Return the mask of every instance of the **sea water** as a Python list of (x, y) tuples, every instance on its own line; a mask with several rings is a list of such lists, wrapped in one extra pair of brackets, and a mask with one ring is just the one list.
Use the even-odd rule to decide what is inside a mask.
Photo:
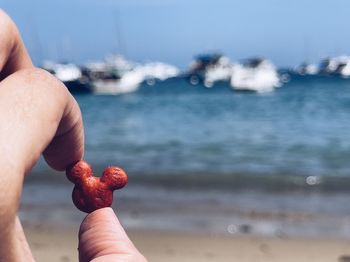
[(86, 135), (86, 158), (101, 166), (111, 163), (117, 163), (133, 174), (145, 176), (159, 175), (173, 179), (193, 174), (199, 179), (203, 175), (214, 175), (213, 179), (222, 176), (228, 179), (233, 175), (285, 176), (350, 176), (350, 80), (339, 81), (327, 79), (316, 81), (289, 83), (274, 92), (261, 94), (255, 93), (235, 93), (225, 85), (217, 85), (210, 89), (199, 86), (194, 87), (181, 80), (162, 83), (152, 87), (144, 86), (137, 92), (121, 96), (76, 96), (83, 112)]
[[(85, 157), (99, 173), (106, 166), (112, 164), (121, 165), (128, 173), (130, 178), (129, 187), (115, 194), (120, 196), (119, 213), (127, 226), (137, 228), (180, 229), (215, 232), (231, 234), (306, 235), (332, 234), (336, 236), (350, 237), (350, 208), (348, 204), (350, 188), (350, 80), (326, 77), (294, 79), (270, 93), (257, 93), (235, 92), (224, 82), (209, 88), (200, 85), (192, 86), (183, 79), (173, 79), (151, 86), (143, 85), (135, 92), (118, 96), (76, 95), (83, 114), (86, 138), (86, 150)], [(25, 190), (22, 216), (28, 220), (37, 216), (25, 206), (32, 204), (70, 203), (70, 184), (63, 184), (60, 192), (54, 184), (59, 175), (50, 175), (50, 169), (41, 161), (34, 170)], [(51, 197), (33, 194), (39, 186), (52, 193)], [(72, 221), (78, 220), (75, 215), (70, 215)]]

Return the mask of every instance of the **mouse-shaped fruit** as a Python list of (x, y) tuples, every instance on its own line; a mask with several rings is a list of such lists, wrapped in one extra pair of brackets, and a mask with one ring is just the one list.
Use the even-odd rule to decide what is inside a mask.
[(86, 213), (90, 213), (98, 209), (111, 206), (113, 199), (113, 191), (123, 187), (128, 183), (128, 178), (125, 172), (121, 168), (113, 166), (107, 167), (103, 172), (102, 177), (97, 177), (93, 176), (93, 171), (90, 165), (82, 160), (70, 166), (66, 170), (66, 175), (69, 180), (75, 184), (72, 194), (73, 202), (78, 209)]

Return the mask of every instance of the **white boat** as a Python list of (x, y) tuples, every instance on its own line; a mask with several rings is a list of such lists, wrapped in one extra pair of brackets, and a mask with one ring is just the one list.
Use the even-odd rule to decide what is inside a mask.
[(233, 68), (233, 64), (231, 63), (229, 58), (225, 56), (221, 56), (217, 63), (208, 66), (205, 73), (204, 78), (204, 85), (207, 87), (211, 87), (216, 83), (214, 82), (225, 81), (229, 81), (231, 77)]
[(347, 62), (342, 64), (338, 67), (338, 71), (341, 76), (345, 78), (349, 78), (350, 76), (350, 60), (348, 61)]
[(237, 64), (233, 66), (233, 69), (230, 82), (231, 86), (234, 90), (245, 91), (268, 92), (272, 91), (276, 88), (281, 86), (281, 82), (276, 68), (269, 60), (257, 58), (248, 60), (243, 64)]
[(222, 81), (229, 81), (232, 73), (232, 64), (229, 58), (220, 54), (216, 53), (210, 53), (208, 54), (202, 54), (196, 57), (194, 61), (190, 66), (190, 68), (186, 74), (189, 81), (192, 85), (196, 85), (202, 83), (208, 88), (214, 86), (215, 82)]
[(316, 75), (319, 71), (319, 69), (317, 65), (315, 64), (311, 64), (304, 62), (299, 66), (295, 68), (295, 72), (300, 75)]
[(169, 78), (175, 77), (179, 75), (180, 71), (177, 67), (165, 63), (159, 62), (151, 62), (149, 63), (137, 65), (134, 69), (134, 71), (138, 72), (141, 76), (142, 75), (145, 81), (154, 80), (164, 81), (165, 80)]
[(139, 64), (128, 61), (120, 56), (115, 56), (108, 59), (104, 62), (94, 63), (90, 63), (87, 67), (90, 72), (90, 74), (92, 81), (93, 92), (96, 94), (122, 94), (136, 91), (142, 82), (146, 81), (150, 85), (154, 84), (156, 80), (163, 81), (171, 77), (176, 77), (179, 73), (179, 69), (171, 65), (159, 62), (154, 62), (143, 64)]
[(135, 65), (131, 62), (125, 59), (120, 55), (109, 55), (111, 56), (107, 56), (105, 60), (96, 62), (91, 62), (85, 65), (86, 70), (87, 70), (89, 75), (92, 80), (99, 79), (118, 79), (127, 72), (133, 69)]
[(77, 65), (70, 63), (57, 63), (49, 61), (44, 61), (42, 68), (48, 71), (65, 84), (65, 85), (71, 93), (87, 93), (91, 92), (91, 89), (88, 80), (87, 76), (83, 75), (82, 70)]
[(343, 55), (345, 56), (340, 56), (336, 57), (328, 58), (323, 59), (320, 64), (320, 71), (319, 73), (323, 75), (338, 75), (346, 77), (350, 76), (350, 71), (348, 65), (350, 62), (350, 57)]
[(340, 76), (344, 78), (349, 78), (350, 76), (350, 56), (342, 56), (334, 58), (331, 60), (336, 62), (333, 62), (336, 64), (335, 69), (332, 73), (333, 75)]
[(133, 92), (137, 89), (140, 82), (141, 81), (139, 75), (133, 71), (135, 64), (125, 59), (120, 55), (112, 55), (107, 57), (104, 61), (88, 63), (86, 67), (92, 86), (93, 94), (120, 94), (124, 93)]
[(45, 61), (43, 64), (43, 69), (49, 71), (56, 76), (59, 80), (63, 82), (76, 80), (82, 77), (82, 73), (79, 67), (74, 64), (68, 63), (67, 64), (63, 63), (56, 63), (49, 61)]
[(142, 75), (141, 75), (133, 70), (127, 72), (119, 78), (107, 78), (101, 79), (103, 78), (93, 80), (92, 83), (93, 93), (103, 95), (109, 94), (113, 95), (122, 94), (133, 92), (135, 92), (138, 88), (143, 79)]

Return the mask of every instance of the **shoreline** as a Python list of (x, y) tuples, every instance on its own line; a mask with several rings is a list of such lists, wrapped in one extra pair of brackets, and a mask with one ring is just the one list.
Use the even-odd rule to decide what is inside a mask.
[[(243, 261), (284, 261), (288, 262), (301, 261), (335, 261), (346, 262), (350, 261), (350, 215), (348, 209), (348, 195), (298, 194), (285, 193), (281, 194), (248, 191), (239, 193), (225, 193), (202, 191), (169, 190), (157, 187), (142, 187), (129, 185), (128, 190), (117, 192), (113, 207), (130, 237), (142, 253), (151, 261)], [(19, 214), (29, 243), (37, 261), (57, 261), (62, 262), (77, 261), (77, 237), (79, 226), (85, 215), (77, 210), (71, 202), (72, 184), (55, 185), (30, 183), (24, 187)]]
[[(300, 262), (307, 261), (349, 261), (350, 257), (349, 240), (320, 238), (287, 238), (248, 236), (229, 236), (165, 231), (127, 230), (128, 234), (136, 246), (146, 257), (150, 261), (230, 261), (234, 260), (243, 262), (248, 261), (284, 261), (288, 262), (296, 261)], [(33, 253), (37, 261), (61, 261), (59, 262), (77, 261), (77, 236), (78, 228), (75, 230), (41, 227), (36, 227), (24, 225), (24, 229), (29, 243)]]
[[(127, 190), (116, 192), (113, 207), (125, 227), (134, 230), (150, 230), (181, 231), (211, 234), (275, 237), (283, 236), (290, 237), (312, 237), (319, 238), (328, 237), (350, 239), (350, 215), (348, 207), (349, 194), (340, 194), (326, 195), (317, 193), (309, 194), (299, 194), (286, 192), (282, 194), (257, 192), (253, 191), (224, 193), (216, 191), (208, 191), (168, 190), (163, 188), (146, 186), (142, 187), (130, 185)], [(74, 207), (71, 198), (72, 185), (28, 184), (24, 187), (19, 215), (22, 221), (29, 225), (43, 224), (51, 226), (67, 227), (79, 225), (85, 215)]]

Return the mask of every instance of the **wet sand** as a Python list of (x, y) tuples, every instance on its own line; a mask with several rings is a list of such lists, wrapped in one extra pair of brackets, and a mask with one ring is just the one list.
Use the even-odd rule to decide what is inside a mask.
[[(249, 261), (296, 261), (300, 262), (307, 261), (339, 261), (343, 262), (350, 261), (350, 241), (338, 239), (325, 239), (295, 238), (289, 239), (252, 236), (246, 237), (217, 235), (213, 235), (159, 231), (128, 231), (129, 235), (141, 252), (147, 257), (149, 261), (180, 261), (184, 262), (189, 261), (238, 261), (242, 262)], [(42, 227), (25, 226), (26, 234), (34, 255), (37, 261), (57, 261), (61, 262), (78, 261), (77, 256), (77, 230), (61, 229), (49, 229)]]
[[(345, 262), (350, 261), (350, 217), (348, 209), (348, 195), (298, 194), (276, 194), (253, 192), (232, 193), (228, 194), (194, 192), (135, 187), (130, 186), (127, 190), (119, 192), (115, 208), (119, 218), (137, 247), (151, 261), (237, 261), (241, 262), (250, 261), (259, 262), (294, 261), (338, 261)], [(29, 242), (37, 261), (58, 261), (62, 262), (77, 261), (77, 234), (79, 226), (85, 215), (75, 209), (71, 201), (71, 186), (59, 185), (31, 184), (24, 187), (20, 215)]]

